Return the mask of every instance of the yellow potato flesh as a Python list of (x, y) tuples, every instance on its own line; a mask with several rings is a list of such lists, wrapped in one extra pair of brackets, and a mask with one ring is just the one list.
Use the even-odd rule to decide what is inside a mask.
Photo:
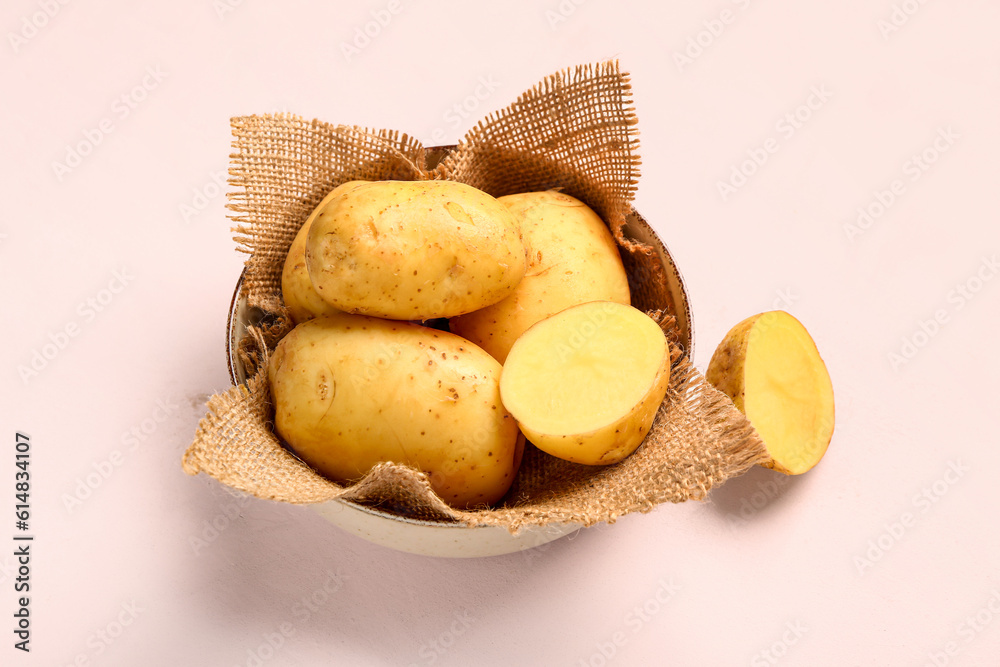
[(400, 320), (422, 320), (460, 315), (493, 304), (510, 294), (524, 275), (525, 255), (518, 222), (508, 209), (488, 194), (461, 183), (445, 181), (381, 181), (364, 184), (329, 200), (318, 213), (306, 238), (306, 264), (313, 286), (324, 301), (343, 311)]
[(706, 376), (710, 382), (733, 399), (735, 404), (747, 417), (763, 440), (771, 459), (767, 466), (787, 474), (800, 474), (814, 467), (825, 454), (833, 433), (835, 407), (831, 380), (814, 342), (805, 327), (791, 315), (782, 311), (771, 311), (744, 320), (729, 332), (714, 354)]
[(379, 462), (388, 461), (409, 465), (427, 473), (434, 491), (456, 508), (492, 504), (503, 496), (513, 480), (519, 458), (519, 433), (514, 420), (504, 408), (499, 395), (500, 365), (486, 353), (458, 336), (412, 324), (341, 313), (313, 319), (297, 326), (278, 344), (267, 368), (275, 411), (275, 430), (305, 462), (330, 479), (344, 483), (357, 480)]
[(570, 461), (591, 465), (614, 464), (630, 454), (641, 444), (666, 393), (670, 375), (669, 347), (660, 327), (645, 314), (630, 306), (611, 302), (591, 302), (571, 307), (539, 322), (525, 332), (512, 347), (503, 370), (500, 387), (504, 403), (529, 441), (547, 453)]
[(281, 287), (284, 302), (294, 323), (297, 324), (318, 316), (333, 314), (339, 311), (320, 297), (313, 286), (306, 267), (305, 255), (306, 239), (312, 223), (319, 213), (331, 199), (365, 182), (366, 181), (352, 181), (340, 185), (328, 194), (303, 224), (290, 246), (282, 271)]
[(545, 191), (504, 196), (498, 199), (519, 219), (528, 262), (524, 277), (511, 294), (496, 304), (453, 319), (448, 323), (452, 331), (476, 343), (503, 364), (512, 345), (533, 324), (568, 307), (591, 301), (612, 301), (629, 305), (630, 297), (627, 276), (615, 243), (606, 225), (595, 212), (578, 199), (555, 191)]

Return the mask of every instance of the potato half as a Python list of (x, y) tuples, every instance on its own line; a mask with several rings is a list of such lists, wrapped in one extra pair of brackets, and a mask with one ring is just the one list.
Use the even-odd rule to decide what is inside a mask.
[(708, 381), (732, 399), (736, 407), (745, 414), (763, 440), (772, 459), (766, 466), (787, 474), (800, 474), (814, 467), (824, 455), (832, 438), (835, 412), (832, 383), (825, 365), (811, 336), (798, 320), (785, 311), (771, 311), (747, 318), (731, 329), (715, 351), (706, 374)]
[(611, 301), (630, 304), (628, 281), (617, 247), (609, 230), (597, 213), (577, 198), (554, 191), (510, 195), (498, 198), (519, 219), (528, 262), (524, 277), (512, 294), (497, 303), (471, 313), (450, 319), (449, 325), (452, 331), (476, 343), (503, 364), (512, 345), (531, 325), (571, 306), (591, 301)]
[(318, 212), (306, 239), (306, 264), (312, 284), (322, 299), (343, 311), (400, 320), (422, 320), (459, 315), (496, 303), (511, 293), (525, 273), (525, 253), (518, 222), (510, 211), (487, 193), (461, 183), (446, 181), (379, 181), (363, 184), (328, 200)]
[(545, 452), (566, 460), (591, 465), (616, 463), (635, 451), (647, 434), (668, 387), (670, 376), (669, 346), (662, 330), (651, 318), (631, 306), (610, 302), (592, 302), (571, 307), (535, 324), (514, 343), (504, 366), (500, 385), (501, 397), (528, 440)]
[(410, 465), (428, 474), (432, 487), (444, 500), (459, 508), (495, 503), (504, 495), (514, 478), (522, 444), (515, 421), (504, 408), (499, 395), (500, 365), (487, 353), (458, 336), (408, 323), (340, 313), (310, 320), (297, 326), (278, 343), (268, 367), (277, 434), (308, 464), (330, 479), (345, 483), (359, 479), (379, 462), (389, 461)]
[(315, 218), (331, 199), (366, 182), (364, 181), (350, 181), (337, 187), (326, 196), (303, 224), (293, 241), (286, 256), (281, 279), (281, 289), (285, 305), (292, 319), (293, 323), (297, 324), (322, 315), (332, 314), (339, 311), (321, 298), (313, 286), (306, 267), (305, 252), (307, 235)]

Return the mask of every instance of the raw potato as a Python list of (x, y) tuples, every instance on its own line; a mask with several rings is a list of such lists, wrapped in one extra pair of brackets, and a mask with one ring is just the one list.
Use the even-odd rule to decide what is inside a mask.
[(340, 312), (320, 297), (312, 285), (306, 266), (305, 257), (305, 248), (308, 231), (317, 215), (331, 199), (366, 182), (364, 181), (350, 181), (339, 186), (330, 192), (307, 219), (298, 232), (290, 247), (283, 267), (281, 287), (285, 305), (288, 309), (293, 322), (297, 324), (319, 316)]
[(496, 303), (512, 292), (525, 273), (525, 254), (516, 217), (493, 197), (468, 185), (447, 181), (380, 181), (363, 184), (327, 201), (315, 218), (306, 241), (306, 265), (316, 292), (331, 305), (343, 311), (401, 320), (421, 320), (459, 315)]
[(341, 313), (310, 320), (297, 326), (278, 343), (268, 368), (277, 432), (307, 464), (334, 481), (347, 482), (359, 479), (375, 464), (385, 461), (407, 464), (427, 473), (435, 490), (446, 502), (461, 508), (495, 503), (508, 490), (520, 461), (520, 447), (524, 446), (515, 421), (503, 407), (499, 392), (500, 365), (485, 352), (456, 335), (407, 323)]
[(825, 454), (834, 430), (834, 400), (831, 380), (814, 342), (804, 326), (785, 311), (771, 311), (748, 318), (731, 329), (715, 351), (706, 374), (708, 381), (731, 398), (754, 426), (764, 442), (772, 459), (766, 466), (787, 474), (800, 474), (814, 467)]
[(599, 216), (579, 199), (554, 191), (510, 195), (499, 198), (519, 219), (528, 262), (524, 277), (512, 294), (496, 304), (450, 320), (450, 330), (476, 343), (503, 364), (512, 345), (533, 324), (571, 306), (591, 301), (612, 301), (629, 305), (630, 297), (627, 277), (616, 245), (607, 227)]
[(502, 373), (500, 389), (504, 404), (514, 417), (528, 440), (547, 453), (569, 461), (592, 465), (615, 464), (636, 450), (646, 435), (668, 388), (670, 373), (669, 346), (661, 329), (651, 318), (631, 306), (610, 302), (592, 302), (571, 307), (532, 326), (512, 347)]

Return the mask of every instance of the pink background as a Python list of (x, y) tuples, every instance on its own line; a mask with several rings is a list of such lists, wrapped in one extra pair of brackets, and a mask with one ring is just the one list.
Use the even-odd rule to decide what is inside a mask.
[[(996, 356), (1000, 82), (997, 2), (722, 0), (712, 3), (570, 2), (282, 2), (207, 0), (157, 4), (12, 0), (0, 11), (3, 141), (0, 270), (5, 285), (0, 480), (0, 544), (13, 544), (14, 430), (32, 437), (32, 653), (13, 650), (13, 547), (0, 546), (1, 664), (122, 665), (299, 665), (772, 665), (995, 665), (1000, 655), (1000, 562)], [(390, 551), (341, 532), (308, 509), (234, 498), (210, 478), (183, 475), (179, 463), (210, 394), (229, 386), (223, 349), (226, 311), (243, 259), (235, 250), (216, 175), (228, 168), (229, 116), (284, 110), (332, 122), (401, 129), (430, 144), (454, 142), (479, 119), (556, 69), (611, 58), (632, 74), (643, 161), (636, 206), (669, 244), (684, 273), (695, 313), (695, 362), (703, 370), (725, 330), (746, 316), (777, 306), (794, 313), (813, 333), (831, 371), (837, 398), (837, 429), (827, 457), (813, 472), (792, 480), (759, 468), (713, 492), (707, 502), (659, 507), (522, 554), (468, 561), (429, 559)], [(87, 153), (68, 173), (54, 165), (80, 144)], [(374, 36), (349, 58), (343, 50), (367, 24)], [(34, 377), (19, 374), (43, 348), (52, 356)], [(301, 603), (325, 587), (319, 606)], [(859, 207), (874, 217), (858, 226)]]

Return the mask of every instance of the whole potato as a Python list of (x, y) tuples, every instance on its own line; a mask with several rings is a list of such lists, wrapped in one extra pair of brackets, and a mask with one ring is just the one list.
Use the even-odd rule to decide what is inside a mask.
[(297, 324), (318, 316), (334, 313), (338, 310), (322, 299), (317, 293), (312, 284), (306, 267), (305, 248), (308, 231), (318, 213), (330, 199), (365, 182), (366, 181), (350, 181), (337, 187), (328, 194), (303, 224), (290, 246), (282, 271), (281, 288), (285, 305), (288, 310), (293, 322)]
[(268, 365), (277, 432), (308, 465), (337, 482), (356, 481), (379, 462), (390, 461), (412, 466), (427, 473), (436, 492), (454, 507), (468, 507), (494, 503), (506, 493), (516, 472), (523, 443), (516, 424), (501, 402), (499, 391), (500, 365), (485, 352), (458, 336), (408, 323), (342, 313), (316, 318), (297, 326), (280, 341)]
[(306, 241), (306, 264), (311, 281), (320, 297), (339, 310), (399, 320), (420, 320), (464, 314), (497, 302), (512, 292), (525, 273), (525, 255), (518, 222), (508, 209), (486, 193), (461, 183), (445, 181), (377, 181), (358, 186), (326, 201), (313, 222)]
[(450, 320), (450, 330), (479, 345), (502, 363), (516, 340), (532, 325), (571, 306), (592, 301), (610, 301), (629, 305), (630, 295), (626, 272), (611, 234), (601, 218), (579, 199), (554, 191), (510, 195), (499, 198), (519, 219), (528, 262), (524, 278), (510, 295), (496, 304)]

